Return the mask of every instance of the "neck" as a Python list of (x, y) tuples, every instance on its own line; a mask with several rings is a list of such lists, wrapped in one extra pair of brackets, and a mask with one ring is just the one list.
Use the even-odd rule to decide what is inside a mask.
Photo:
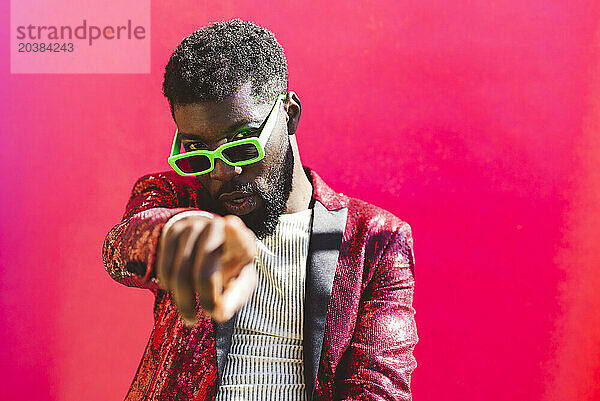
[(293, 177), (292, 184), (292, 189), (286, 205), (286, 214), (293, 213), (308, 209), (312, 197), (313, 189), (312, 185), (305, 172), (302, 165), (296, 140), (293, 134), (290, 138), (294, 159)]

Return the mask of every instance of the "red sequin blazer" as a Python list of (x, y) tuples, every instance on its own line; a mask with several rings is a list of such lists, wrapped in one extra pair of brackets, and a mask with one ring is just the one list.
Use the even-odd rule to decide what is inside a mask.
[[(410, 226), (390, 213), (364, 202), (333, 191), (314, 171), (305, 169), (313, 185), (313, 222), (307, 262), (303, 345), (305, 385), (309, 400), (411, 400), (410, 377), (416, 364), (412, 351), (418, 340), (412, 304), (414, 283), (414, 262)], [(161, 230), (168, 219), (181, 211), (203, 209), (208, 195), (196, 179), (178, 176), (174, 171), (143, 176), (135, 184), (122, 221), (110, 230), (103, 245), (103, 258), (107, 272), (115, 280), (127, 286), (147, 288), (155, 294), (154, 327), (126, 400), (214, 400), (230, 345), (234, 319), (221, 325), (203, 316), (196, 327), (186, 328), (179, 316), (170, 294), (159, 287), (155, 269), (156, 248)]]

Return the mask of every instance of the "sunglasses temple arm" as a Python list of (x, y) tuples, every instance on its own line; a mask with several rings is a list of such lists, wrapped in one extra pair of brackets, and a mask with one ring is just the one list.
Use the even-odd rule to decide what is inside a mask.
[(175, 136), (173, 142), (171, 154), (171, 156), (174, 156), (179, 154), (180, 146), (180, 144), (178, 136), (178, 130), (176, 130)]
[(264, 148), (273, 129), (277, 121), (278, 109), (280, 101), (284, 99), (286, 95), (280, 94), (278, 97), (261, 134), (258, 139), (259, 142), (263, 148)]

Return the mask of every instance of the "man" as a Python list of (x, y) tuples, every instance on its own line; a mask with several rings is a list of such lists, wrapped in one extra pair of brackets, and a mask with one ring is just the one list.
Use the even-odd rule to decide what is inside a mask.
[(414, 280), (411, 227), (390, 213), (330, 189), (315, 172), (302, 166), (295, 135), (301, 112), (300, 99), (287, 88), (287, 67), (283, 50), (270, 31), (235, 19), (207, 27), (185, 38), (173, 53), (165, 71), (163, 87), (177, 128), (169, 161), (174, 170), (145, 176), (135, 184), (122, 221), (109, 232), (103, 246), (103, 258), (110, 277), (126, 285), (150, 289), (155, 294), (154, 328), (126, 400), (288, 400), (411, 399), (410, 376), (416, 364), (412, 353), (417, 340), (412, 304)]

